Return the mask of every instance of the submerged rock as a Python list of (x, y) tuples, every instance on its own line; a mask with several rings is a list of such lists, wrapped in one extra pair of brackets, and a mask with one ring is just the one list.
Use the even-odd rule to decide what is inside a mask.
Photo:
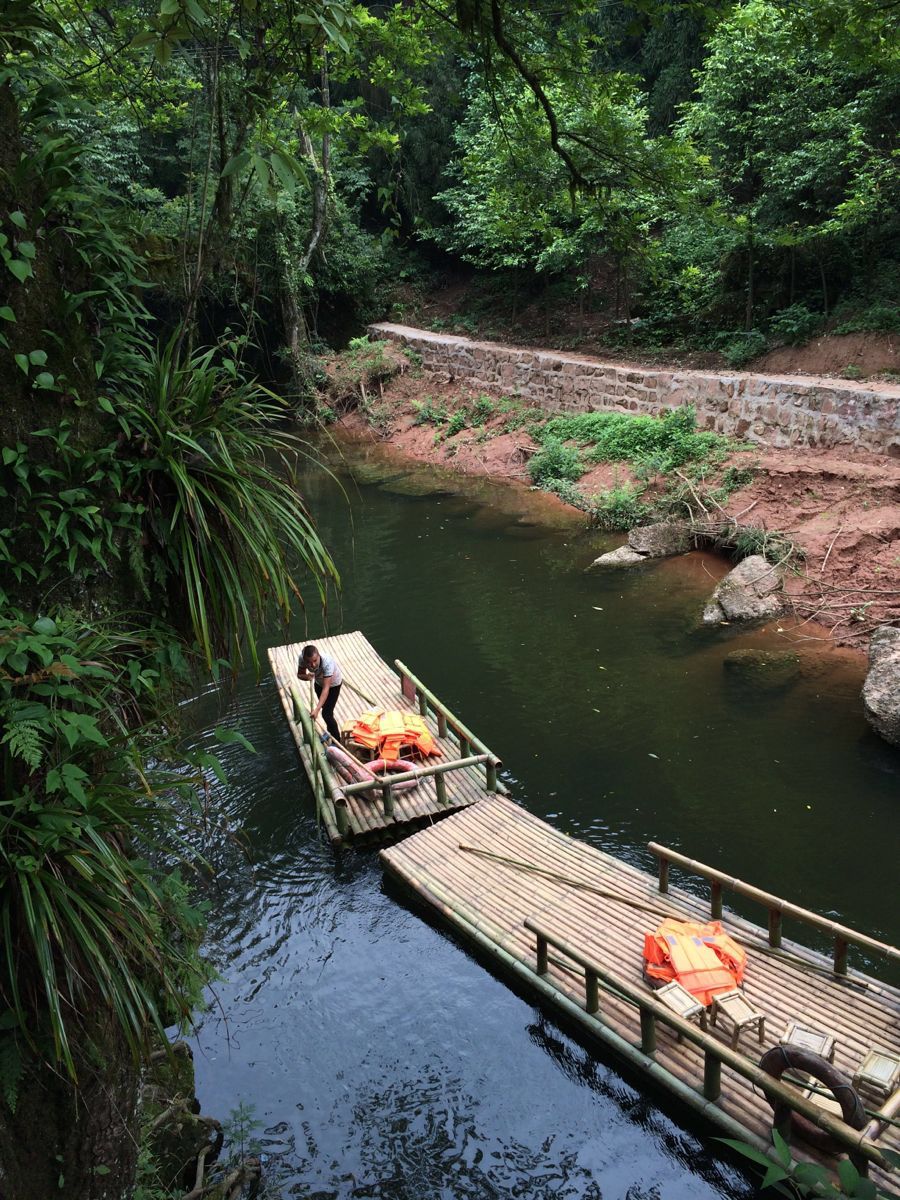
[(594, 560), (592, 567), (618, 567), (629, 566), (653, 558), (659, 558), (684, 553), (691, 547), (689, 526), (682, 522), (667, 521), (644, 526), (638, 526), (629, 531), (627, 544)]
[(775, 691), (788, 686), (799, 678), (802, 668), (800, 656), (793, 652), (771, 651), (756, 649), (742, 649), (733, 651), (727, 655), (723, 661), (723, 666), (727, 674), (745, 684), (759, 690)]
[(869, 670), (862, 691), (863, 705), (866, 717), (873, 729), (888, 742), (900, 746), (900, 628), (881, 626), (872, 635), (869, 650)]
[(703, 613), (703, 623), (713, 624), (723, 621), (743, 621), (764, 619), (779, 615), (783, 610), (783, 602), (780, 595), (783, 581), (783, 570), (771, 564), (761, 555), (753, 555), (740, 562), (717, 586)]

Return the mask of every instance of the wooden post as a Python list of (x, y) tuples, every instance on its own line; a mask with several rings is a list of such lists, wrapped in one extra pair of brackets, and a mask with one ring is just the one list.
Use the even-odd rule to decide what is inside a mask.
[(349, 829), (349, 815), (346, 797), (340, 796), (336, 796), (334, 803), (335, 815), (337, 828), (341, 838), (345, 837)]
[(495, 760), (491, 760), (485, 764), (486, 776), (486, 790), (493, 793), (497, 791), (497, 766)]
[(539, 975), (545, 975), (548, 970), (548, 944), (546, 938), (536, 934), (537, 948), (537, 957), (536, 970)]
[(388, 817), (392, 816), (394, 812), (393, 789), (390, 784), (386, 784), (383, 789), (383, 809), (384, 815)]
[(655, 1053), (657, 1044), (656, 1035), (656, 1018), (654, 1014), (642, 1007), (640, 1011), (641, 1035), (641, 1049), (644, 1054), (651, 1055)]
[(442, 711), (438, 711), (437, 716), (438, 735), (442, 738), (446, 738), (448, 733), (447, 720), (445, 715)]
[(704, 1073), (703, 1094), (706, 1099), (712, 1101), (717, 1101), (721, 1093), (721, 1061), (707, 1049), (704, 1054)]
[(448, 803), (446, 789), (446, 783), (445, 776), (442, 774), (434, 776), (436, 791), (436, 797), (439, 804), (444, 806)]
[(585, 1004), (586, 1012), (593, 1014), (597, 1013), (599, 1009), (599, 979), (596, 973), (587, 969), (585, 973), (585, 994), (586, 1000)]
[(848, 942), (840, 936), (836, 936), (834, 940), (834, 971), (836, 975), (846, 976), (848, 971)]
[(659, 862), (659, 892), (664, 894), (669, 892), (669, 863), (667, 859), (660, 857)]
[(721, 919), (723, 910), (723, 890), (721, 882), (713, 882), (711, 886), (711, 915), (712, 919)]
[(470, 749), (470, 745), (467, 739), (461, 734), (459, 734), (459, 749), (460, 757), (464, 758), (469, 756), (471, 752)]
[(427, 716), (428, 706), (427, 699), (420, 689), (417, 689), (417, 695), (419, 711), (420, 714), (423, 718)]
[(781, 912), (775, 909), (770, 909), (768, 919), (769, 941), (770, 946), (777, 948), (781, 946), (782, 936), (782, 919)]

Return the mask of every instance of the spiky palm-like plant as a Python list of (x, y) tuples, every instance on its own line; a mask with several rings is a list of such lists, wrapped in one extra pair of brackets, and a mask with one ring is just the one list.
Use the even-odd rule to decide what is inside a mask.
[(338, 583), (338, 573), (295, 482), (296, 465), (311, 453), (306, 442), (282, 427), (287, 414), (284, 402), (260, 383), (243, 379), (233, 361), (211, 349), (180, 359), (174, 337), (163, 349), (148, 348), (142, 373), (133, 390), (114, 399), (125, 442), (122, 453), (132, 459), (128, 487), (145, 508), (144, 529), (149, 577), (160, 583), (172, 621), (186, 621), (209, 666), (222, 656), (239, 663), (246, 652), (257, 666), (255, 638), (260, 618), (270, 606), (287, 619), (295, 602), (302, 602), (300, 567), (304, 566), (324, 602), (329, 581)]

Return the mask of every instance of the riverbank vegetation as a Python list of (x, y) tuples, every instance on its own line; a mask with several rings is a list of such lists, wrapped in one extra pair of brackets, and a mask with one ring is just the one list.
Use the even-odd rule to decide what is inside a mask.
[[(221, 681), (254, 656), (258, 628), (274, 612), (286, 620), (309, 589), (321, 599), (339, 575), (291, 478), (305, 446), (284, 424), (291, 413), (315, 410), (325, 351), (358, 336), (368, 318), (426, 311), (433, 288), (468, 270), (484, 308), (436, 318), (473, 331), (539, 313), (550, 336), (557, 312), (573, 314), (596, 342), (695, 347), (743, 363), (774, 341), (803, 340), (823, 329), (896, 330), (898, 189), (894, 140), (898, 78), (892, 7), (801, 3), (570, 4), (551, 10), (506, 0), (368, 7), (335, 0), (297, 4), (262, 0), (171, 0), (103, 6), (11, 0), (0, 14), (0, 350), (4, 367), (0, 435), (0, 758), (4, 782), (0, 912), (5, 950), (0, 970), (0, 1176), (16, 1200), (62, 1193), (94, 1200), (126, 1194), (134, 1178), (140, 1066), (166, 1026), (187, 1019), (208, 974), (198, 951), (202, 924), (187, 879), (204, 772), (221, 770), (211, 754), (186, 758), (179, 747), (178, 700), (202, 678)], [(560, 479), (612, 437), (634, 471), (690, 474), (720, 452), (681, 419), (672, 443), (625, 454), (623, 429), (540, 429), (543, 480)], [(384, 364), (357, 342), (344, 391), (377, 410)], [(478, 399), (469, 414), (434, 423), (442, 437), (461, 419), (477, 431)], [(607, 515), (644, 500), (624, 487)]]

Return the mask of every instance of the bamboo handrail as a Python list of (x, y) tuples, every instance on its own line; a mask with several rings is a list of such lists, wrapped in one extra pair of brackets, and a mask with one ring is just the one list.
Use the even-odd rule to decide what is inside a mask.
[(486, 754), (479, 754), (468, 757), (416, 768), (382, 777), (374, 774), (371, 781), (366, 781), (345, 785), (342, 789), (343, 795), (348, 796), (378, 788), (383, 789), (408, 781), (441, 775), (450, 772), (484, 764), (489, 761), (490, 756)]
[(721, 915), (720, 899), (722, 887), (726, 887), (735, 893), (756, 901), (765, 906), (769, 913), (769, 942), (773, 947), (781, 944), (781, 917), (786, 916), (830, 934), (835, 940), (834, 973), (840, 975), (847, 974), (847, 944), (854, 944), (879, 953), (894, 961), (900, 961), (900, 949), (821, 916), (700, 862), (651, 841), (647, 848), (659, 861), (659, 890), (663, 893), (668, 892), (668, 866), (672, 864), (707, 879), (713, 884), (712, 907), (714, 916)]
[(404, 678), (408, 679), (414, 686), (420, 697), (427, 701), (436, 713), (443, 717), (460, 739), (461, 747), (463, 742), (488, 758), (485, 765), (489, 791), (497, 791), (497, 771), (503, 762), (453, 714), (450, 709), (432, 693), (410, 670), (401, 660), (395, 658), (395, 665), (401, 677), (401, 687)]
[(596, 1012), (596, 986), (598, 982), (638, 1006), (641, 1013), (647, 1012), (673, 1029), (677, 1034), (702, 1048), (707, 1058), (704, 1072), (705, 1086), (716, 1073), (709, 1068), (709, 1058), (725, 1065), (757, 1086), (769, 1096), (775, 1097), (825, 1131), (847, 1148), (888, 1171), (893, 1169), (881, 1152), (866, 1136), (867, 1130), (855, 1130), (790, 1087), (761, 1069), (758, 1065), (685, 1019), (680, 1017), (651, 995), (641, 993), (626, 980), (593, 961), (563, 939), (559, 938), (527, 917), (523, 922), (524, 926), (537, 937), (536, 969), (538, 974), (546, 974), (548, 943), (584, 968), (586, 975), (586, 1010)]

